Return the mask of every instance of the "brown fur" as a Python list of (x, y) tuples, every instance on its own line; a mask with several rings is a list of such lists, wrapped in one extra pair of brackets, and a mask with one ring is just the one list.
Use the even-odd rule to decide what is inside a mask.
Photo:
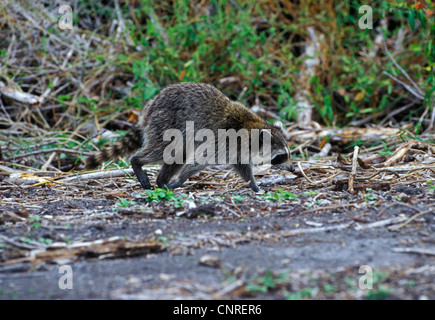
[[(292, 171), (287, 144), (280, 129), (270, 125), (263, 119), (242, 104), (231, 101), (223, 94), (213, 86), (201, 83), (179, 83), (167, 87), (145, 106), (135, 127), (122, 139), (116, 144), (89, 157), (86, 162), (86, 169), (94, 168), (105, 161), (134, 153), (130, 160), (134, 171), (143, 188), (150, 189), (151, 185), (146, 172), (142, 168), (144, 164), (163, 162), (163, 152), (170, 142), (163, 140), (163, 135), (166, 129), (179, 129), (186, 138), (186, 121), (194, 121), (195, 132), (201, 129), (211, 129), (216, 137), (219, 129), (233, 129), (237, 131), (241, 129), (248, 129), (249, 135), (252, 129), (265, 129), (270, 130), (272, 139), (272, 164)], [(207, 166), (198, 163), (190, 164), (163, 164), (156, 182), (159, 187), (175, 188), (180, 186), (193, 174)], [(238, 163), (233, 166), (243, 179), (250, 182), (250, 186), (256, 191), (259, 190), (252, 173), (252, 165)], [(178, 173), (177, 180), (169, 181)], [(194, 142), (198, 145), (202, 142)]]

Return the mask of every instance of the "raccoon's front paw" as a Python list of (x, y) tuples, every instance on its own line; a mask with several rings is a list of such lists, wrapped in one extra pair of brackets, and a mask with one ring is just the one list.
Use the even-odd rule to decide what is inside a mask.
[(148, 179), (144, 180), (138, 179), (142, 187), (142, 188), (147, 189), (152, 189), (151, 183), (150, 183)]
[(179, 187), (183, 185), (177, 180), (176, 180), (174, 181), (173, 181), (166, 185), (168, 189), (172, 189), (171, 190)]
[(250, 183), (250, 187), (256, 192), (259, 192), (260, 190), (255, 181), (253, 181)]

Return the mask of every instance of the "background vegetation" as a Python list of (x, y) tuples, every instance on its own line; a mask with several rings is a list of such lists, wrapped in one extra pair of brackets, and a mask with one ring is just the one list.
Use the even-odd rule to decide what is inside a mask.
[[(56, 1), (3, 1), (0, 7), (0, 80), (10, 87), (41, 97), (40, 105), (23, 104), (1, 95), (0, 100), (0, 128), (5, 160), (17, 159), (17, 155), (43, 148), (95, 149), (98, 142), (90, 139), (103, 130), (127, 130), (136, 119), (137, 111), (164, 86), (181, 81), (200, 81), (213, 84), (231, 98), (239, 100), (250, 107), (257, 105), (266, 117), (279, 117), (288, 123), (297, 121), (297, 94), (301, 92), (314, 108), (313, 119), (325, 126), (359, 126), (375, 124), (400, 126), (407, 122), (415, 135), (432, 128), (434, 96), (434, 8), (432, 0), (410, 1), (366, 1), (373, 8), (373, 29), (360, 29), (358, 23), (363, 14), (359, 12), (361, 1), (290, 1), (245, 0), (241, 1), (153, 1), (147, 0), (69, 1), (73, 14), (73, 30), (61, 30), (58, 26), (60, 2)], [(319, 42), (316, 54), (319, 63), (315, 68), (315, 72), (303, 81), (307, 57), (305, 49), (310, 42), (309, 27), (314, 30)], [(61, 158), (58, 167), (64, 170), (72, 168), (71, 162), (61, 165)]]

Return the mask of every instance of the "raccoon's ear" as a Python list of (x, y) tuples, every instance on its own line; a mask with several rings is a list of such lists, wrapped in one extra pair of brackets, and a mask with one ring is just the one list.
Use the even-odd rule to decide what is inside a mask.
[(276, 121), (274, 122), (273, 122), (272, 126), (278, 129), (284, 130), (283, 125), (281, 121)]
[(270, 129), (261, 129), (259, 133), (259, 137), (260, 145), (262, 146), (264, 142), (266, 142), (271, 143), (272, 139), (272, 133)]

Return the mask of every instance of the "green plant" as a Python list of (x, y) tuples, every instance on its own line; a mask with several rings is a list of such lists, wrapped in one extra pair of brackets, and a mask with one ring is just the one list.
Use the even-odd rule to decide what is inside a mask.
[(298, 195), (295, 194), (284, 190), (280, 188), (279, 189), (273, 192), (268, 192), (262, 195), (256, 195), (260, 198), (268, 200), (273, 201), (281, 202), (285, 200), (294, 200), (298, 198)]
[(52, 240), (48, 238), (43, 237), (39, 237), (41, 238), (38, 238), (38, 242), (39, 242), (45, 245), (50, 245), (52, 242)]
[(70, 244), (72, 243), (71, 237), (69, 236), (67, 236), (62, 239), (65, 243)]
[(160, 202), (166, 200), (170, 200), (174, 198), (175, 196), (174, 192), (166, 188), (166, 189), (155, 187), (154, 190), (145, 190), (146, 194), (146, 196), (145, 201), (150, 202)]
[(120, 208), (118, 207), (126, 208), (128, 207), (136, 204), (136, 202), (132, 200), (128, 200), (124, 198), (120, 197), (117, 197), (119, 201), (115, 203), (115, 207)]
[(39, 240), (34, 240), (29, 237), (21, 237), (20, 240), (21, 242), (33, 245), (40, 245), (42, 244), (46, 246), (51, 244), (52, 242), (53, 241), (49, 238), (41, 237), (37, 239)]
[(157, 241), (163, 244), (167, 244), (169, 240), (168, 237), (163, 236), (159, 236), (156, 241)]
[(379, 285), (378, 288), (374, 289), (368, 291), (367, 296), (366, 294), (365, 299), (370, 300), (378, 300), (383, 299), (391, 295), (392, 291), (391, 289), (384, 285)]
[(246, 196), (240, 195), (236, 193), (232, 195), (231, 196), (231, 197), (235, 203), (237, 203), (241, 202), (246, 199)]
[(366, 193), (364, 194), (363, 195), (365, 201), (373, 201), (378, 199), (378, 196), (374, 194), (373, 195), (373, 190), (370, 188), (366, 188)]
[(146, 194), (145, 201), (148, 202), (155, 202), (168, 201), (174, 204), (174, 208), (182, 208), (183, 206), (183, 202), (190, 198), (189, 197), (188, 195), (183, 193), (184, 194), (177, 195), (172, 191), (167, 188), (165, 189), (164, 189), (156, 187), (152, 190), (145, 190)]
[(388, 275), (387, 273), (376, 269), (374, 269), (372, 275), (372, 281), (373, 289), (367, 289), (366, 296), (365, 294), (365, 299), (370, 300), (376, 300), (383, 299), (391, 295), (392, 291), (392, 290), (387, 287), (383, 282), (387, 279)]
[(41, 218), (42, 217), (34, 215), (30, 215), (29, 218), (32, 222), (33, 221), (31, 225), (33, 229), (38, 229), (42, 227), (42, 226), (41, 222), (40, 224)]
[(284, 295), (287, 300), (301, 300), (306, 299), (312, 297), (313, 293), (317, 290), (315, 288), (311, 288), (307, 287), (295, 292), (287, 292), (289, 291), (284, 292)]
[(309, 197), (317, 195), (320, 191), (318, 190), (310, 190), (303, 193), (303, 194)]
[(286, 272), (280, 273), (282, 274), (274, 275), (269, 269), (264, 276), (252, 278), (249, 283), (245, 286), (245, 289), (255, 295), (257, 294), (266, 293), (270, 290), (274, 289), (281, 283), (290, 281), (289, 280)]
[(323, 286), (323, 291), (326, 293), (333, 293), (337, 292), (338, 288), (335, 286), (329, 283), (325, 283)]

